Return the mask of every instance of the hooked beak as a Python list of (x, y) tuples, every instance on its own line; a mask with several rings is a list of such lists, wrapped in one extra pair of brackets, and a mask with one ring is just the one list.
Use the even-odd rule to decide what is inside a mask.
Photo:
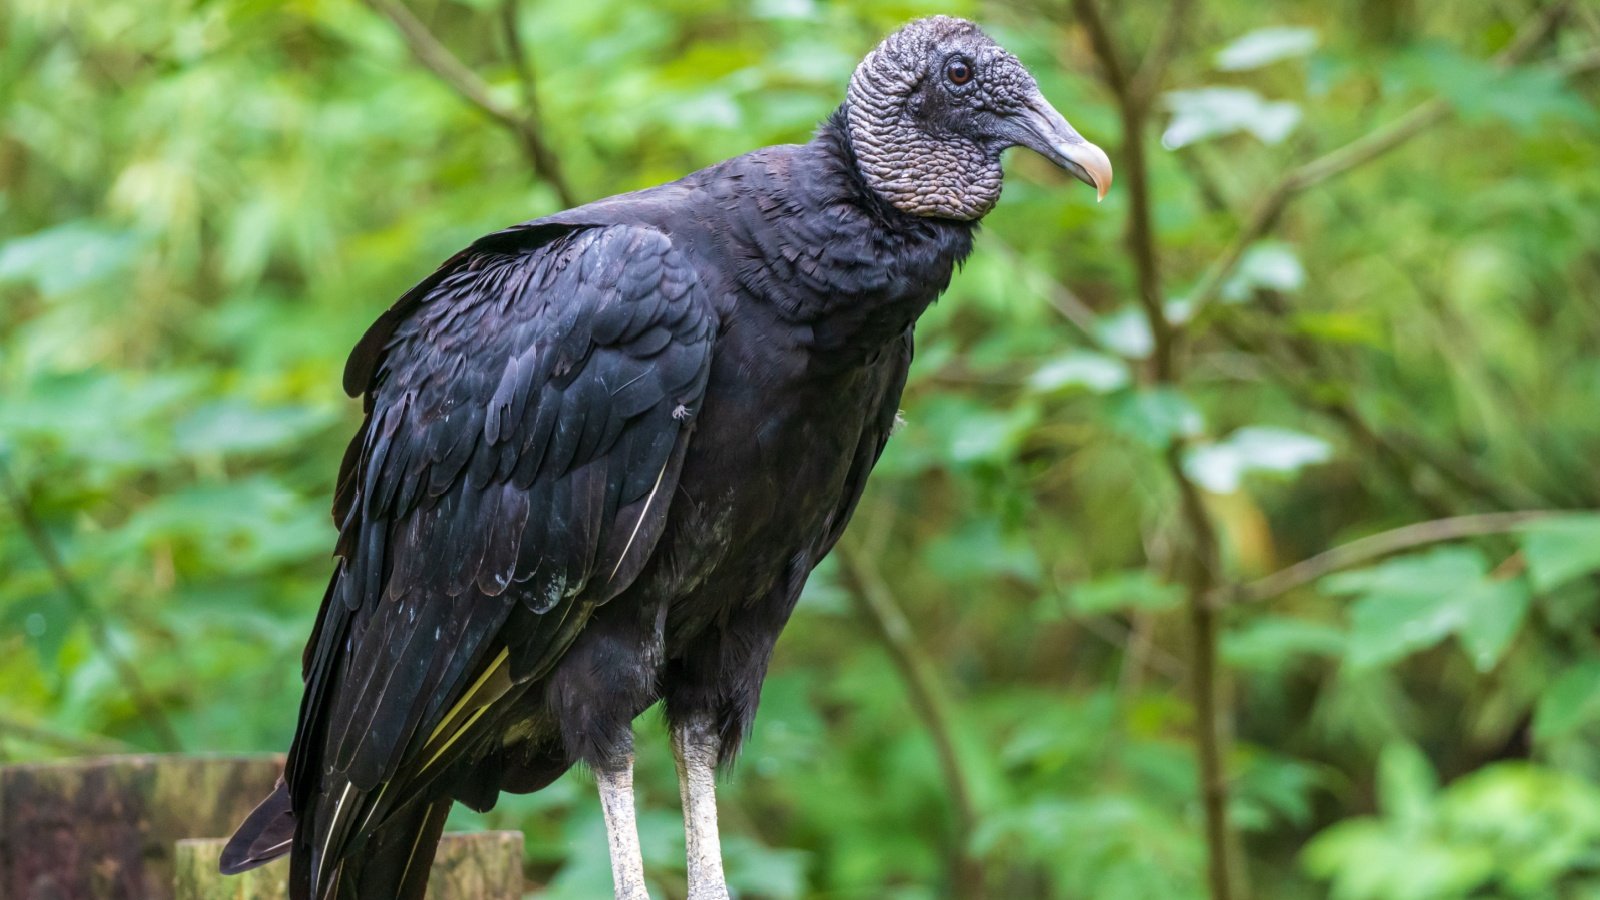
[(1111, 163), (1105, 152), (1095, 145), (1086, 141), (1041, 95), (1035, 93), (1023, 110), (1012, 117), (1020, 127), (1016, 136), (1018, 144), (1028, 147), (1096, 189), (1098, 201), (1103, 199), (1111, 185), (1113, 176)]

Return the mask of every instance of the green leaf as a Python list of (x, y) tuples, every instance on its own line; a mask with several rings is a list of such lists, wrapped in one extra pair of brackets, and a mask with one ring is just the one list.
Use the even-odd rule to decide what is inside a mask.
[(32, 644), (39, 658), (47, 667), (54, 668), (64, 643), (79, 619), (75, 609), (57, 593), (53, 591), (49, 593), (33, 594), (18, 600), (0, 604), (0, 622), (8, 633), (21, 633)]
[(1164, 100), (1174, 116), (1161, 137), (1163, 146), (1171, 150), (1218, 137), (1244, 132), (1252, 134), (1264, 143), (1277, 144), (1293, 132), (1302, 118), (1299, 105), (1285, 101), (1268, 101), (1252, 90), (1232, 87), (1210, 87), (1168, 92)]
[(839, 584), (837, 555), (829, 555), (816, 567), (806, 581), (796, 608), (797, 612), (821, 615), (844, 615), (852, 610), (849, 593)]
[(785, 19), (810, 20), (817, 17), (818, 12), (815, 0), (756, 0), (751, 11), (758, 17), (768, 19)]
[(1181, 591), (1177, 586), (1160, 581), (1146, 569), (1132, 569), (1098, 578), (1072, 586), (1067, 597), (1067, 606), (1073, 613), (1083, 616), (1091, 616), (1138, 610), (1158, 612), (1174, 609), (1181, 601)]
[(1521, 760), (1495, 763), (1465, 775), (1449, 785), (1437, 806), (1442, 826), (1458, 844), (1475, 847), (1483, 857), (1492, 849), (1502, 890), (1496, 895), (1514, 897), (1594, 896), (1592, 888), (1567, 893), (1558, 887), (1573, 883), (1573, 874), (1593, 867), (1594, 849), (1600, 838), (1600, 795), (1591, 779)]
[(175, 428), (178, 450), (186, 455), (248, 453), (268, 451), (287, 447), (328, 423), (331, 417), (322, 411), (306, 407), (284, 407), (268, 409), (230, 402), (219, 402), (201, 407), (178, 422)]
[(1428, 758), (1413, 744), (1396, 742), (1385, 746), (1379, 757), (1376, 784), (1379, 801), (1385, 817), (1396, 820), (1400, 823), (1423, 823), (1431, 814), (1431, 809), (1438, 791), (1438, 779)]
[(995, 407), (979, 403), (968, 397), (952, 394), (936, 394), (921, 400), (905, 412), (905, 422), (888, 445), (879, 466), (879, 472), (899, 474), (939, 468), (961, 468), (1005, 463), (1012, 458), (1039, 418), (1039, 406), (1031, 397), (1007, 407)]
[(1579, 514), (1531, 523), (1521, 529), (1521, 545), (1527, 564), (1529, 576), (1536, 590), (1546, 592), (1580, 576), (1600, 570), (1600, 514)]
[(1129, 306), (1100, 317), (1095, 324), (1095, 334), (1102, 344), (1125, 358), (1134, 359), (1144, 359), (1153, 351), (1154, 341), (1148, 322), (1142, 310)]
[(1591, 884), (1572, 892), (1563, 888), (1584, 883), (1579, 875), (1593, 869), (1595, 843), (1600, 839), (1600, 792), (1585, 778), (1527, 761), (1496, 762), (1465, 774), (1439, 791), (1429, 762), (1410, 744), (1391, 744), (1384, 749), (1379, 765), (1379, 791), (1385, 816), (1348, 819), (1325, 830), (1311, 842), (1303, 858), (1309, 871), (1333, 880), (1332, 896), (1352, 900), (1433, 900), (1463, 897), (1539, 898), (1592, 895)]
[(1043, 567), (1023, 532), (1006, 530), (996, 518), (982, 517), (968, 522), (950, 534), (931, 540), (924, 548), (925, 565), (943, 581), (954, 582), (977, 580), (986, 582), (998, 577), (1007, 577), (1034, 585), (1043, 577)]
[(1010, 457), (1037, 418), (1037, 410), (1029, 405), (1001, 411), (975, 411), (966, 416), (958, 428), (950, 437), (948, 456), (955, 464), (970, 464), (984, 462), (998, 462)]
[(1216, 67), (1223, 71), (1243, 71), (1259, 68), (1281, 60), (1306, 55), (1315, 49), (1319, 41), (1315, 29), (1288, 27), (1270, 27), (1249, 32), (1233, 41), (1217, 53), (1214, 59)]
[(1536, 741), (1543, 742), (1558, 740), (1600, 720), (1600, 660), (1588, 660), (1568, 669), (1542, 691), (1533, 718), (1533, 735)]
[(1347, 662), (1356, 669), (1390, 664), (1412, 653), (1432, 646), (1451, 635), (1456, 634), (1480, 671), (1494, 667), (1524, 620), (1530, 602), (1526, 584), (1519, 579), (1492, 580), (1482, 553), (1471, 547), (1453, 546), (1393, 559), (1368, 569), (1331, 576), (1319, 583), (1327, 593), (1359, 595), (1351, 609)]
[(1082, 388), (1094, 393), (1103, 394), (1125, 387), (1129, 379), (1128, 367), (1124, 362), (1108, 355), (1086, 351), (1072, 351), (1047, 362), (1033, 373), (1028, 380), (1029, 389), (1042, 393), (1050, 393), (1070, 388)]
[(10, 240), (0, 245), (0, 283), (29, 280), (45, 297), (53, 297), (112, 277), (125, 271), (133, 260), (138, 249), (138, 242), (130, 233), (87, 221), (67, 223)]
[(1183, 394), (1171, 387), (1155, 387), (1135, 391), (1124, 394), (1114, 400), (1110, 412), (1112, 426), (1123, 434), (1152, 449), (1162, 449), (1179, 437), (1191, 437), (1200, 433), (1204, 426), (1203, 415)]
[(1345, 634), (1338, 628), (1328, 624), (1281, 616), (1262, 616), (1227, 631), (1221, 639), (1221, 656), (1231, 666), (1265, 672), (1275, 671), (1303, 656), (1337, 657), (1344, 652), (1346, 645)]
[(1277, 754), (1253, 753), (1235, 780), (1234, 803), (1257, 809), (1262, 826), (1258, 831), (1284, 822), (1296, 827), (1306, 827), (1313, 819), (1313, 795), (1327, 780), (1325, 773), (1312, 764)]
[(1281, 241), (1261, 241), (1252, 245), (1246, 250), (1234, 272), (1219, 291), (1224, 301), (1235, 302), (1247, 300), (1256, 289), (1291, 293), (1303, 288), (1307, 276), (1304, 268), (1292, 246)]
[(1486, 59), (1466, 54), (1445, 46), (1435, 45), (1411, 56), (1402, 66), (1406, 75), (1445, 97), (1467, 123), (1477, 123), (1498, 120), (1521, 132), (1531, 132), (1550, 118), (1592, 123), (1596, 120), (1593, 108), (1569, 88), (1562, 73), (1554, 67), (1522, 66), (1502, 69)]
[(737, 890), (740, 896), (758, 896), (784, 900), (807, 896), (805, 876), (809, 855), (802, 851), (767, 847), (744, 835), (734, 833), (724, 843), (728, 873), (727, 880), (729, 887)]
[(1517, 579), (1485, 582), (1466, 592), (1458, 600), (1464, 610), (1465, 619), (1457, 630), (1457, 636), (1473, 665), (1480, 672), (1490, 671), (1498, 664), (1523, 624), (1531, 603), (1531, 594), (1525, 581)]
[(1353, 666), (1359, 668), (1387, 665), (1413, 653), (1437, 644), (1459, 627), (1462, 617), (1445, 596), (1431, 593), (1375, 594), (1365, 597), (1353, 607), (1346, 660)]
[(142, 550), (165, 544), (192, 547), (205, 558), (227, 558), (232, 572), (256, 572), (280, 565), (305, 562), (323, 554), (331, 543), (332, 528), (322, 503), (304, 500), (268, 476), (257, 475), (218, 485), (195, 484), (165, 495), (141, 508), (117, 533), (117, 543)]
[(1245, 474), (1251, 472), (1292, 473), (1308, 465), (1325, 461), (1331, 456), (1331, 446), (1319, 438), (1282, 428), (1250, 426), (1238, 429), (1223, 440), (1208, 444), (1197, 444), (1185, 450), (1184, 469), (1201, 485), (1214, 493), (1225, 494), (1237, 491)]

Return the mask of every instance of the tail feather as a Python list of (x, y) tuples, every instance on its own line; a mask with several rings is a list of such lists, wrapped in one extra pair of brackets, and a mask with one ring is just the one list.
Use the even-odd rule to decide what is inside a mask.
[[(433, 862), (452, 803), (447, 799), (431, 805), (419, 805), (414, 812), (406, 814), (387, 824), (375, 835), (361, 861), (359, 873), (348, 873), (350, 861), (340, 868), (341, 898), (393, 897), (397, 900), (423, 900)], [(350, 886), (347, 894), (344, 885)]]
[(311, 854), (296, 853), (291, 871), (290, 896), (296, 900), (367, 900), (374, 898), (401, 900), (424, 900), (432, 864), (452, 802), (446, 798), (435, 802), (410, 804), (392, 814), (358, 846), (330, 848), (330, 859), (323, 861), (320, 878), (312, 871)]
[(286, 784), (280, 776), (275, 790), (256, 807), (239, 826), (226, 845), (221, 855), (219, 868), (223, 874), (232, 875), (260, 866), (289, 852), (292, 846), (295, 830), (295, 821)]

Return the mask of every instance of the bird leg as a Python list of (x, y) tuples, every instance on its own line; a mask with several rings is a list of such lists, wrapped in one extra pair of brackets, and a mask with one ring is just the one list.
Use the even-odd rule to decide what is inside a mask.
[(717, 729), (708, 716), (695, 716), (683, 723), (675, 723), (672, 728), (672, 744), (677, 764), (686, 834), (688, 883), (688, 900), (729, 900), (722, 863), (715, 796), (714, 774), (721, 743)]
[(617, 761), (595, 769), (596, 776), (607, 832), (615, 896), (616, 900), (650, 900), (645, 884), (641, 849), (637, 829), (633, 790), (633, 771), (634, 755), (631, 748)]

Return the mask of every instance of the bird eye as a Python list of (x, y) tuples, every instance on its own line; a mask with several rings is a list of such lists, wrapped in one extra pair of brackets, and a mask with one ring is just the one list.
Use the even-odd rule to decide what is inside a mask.
[(949, 62), (945, 73), (951, 83), (959, 86), (967, 83), (971, 80), (973, 73), (971, 66), (966, 60), (957, 58)]

